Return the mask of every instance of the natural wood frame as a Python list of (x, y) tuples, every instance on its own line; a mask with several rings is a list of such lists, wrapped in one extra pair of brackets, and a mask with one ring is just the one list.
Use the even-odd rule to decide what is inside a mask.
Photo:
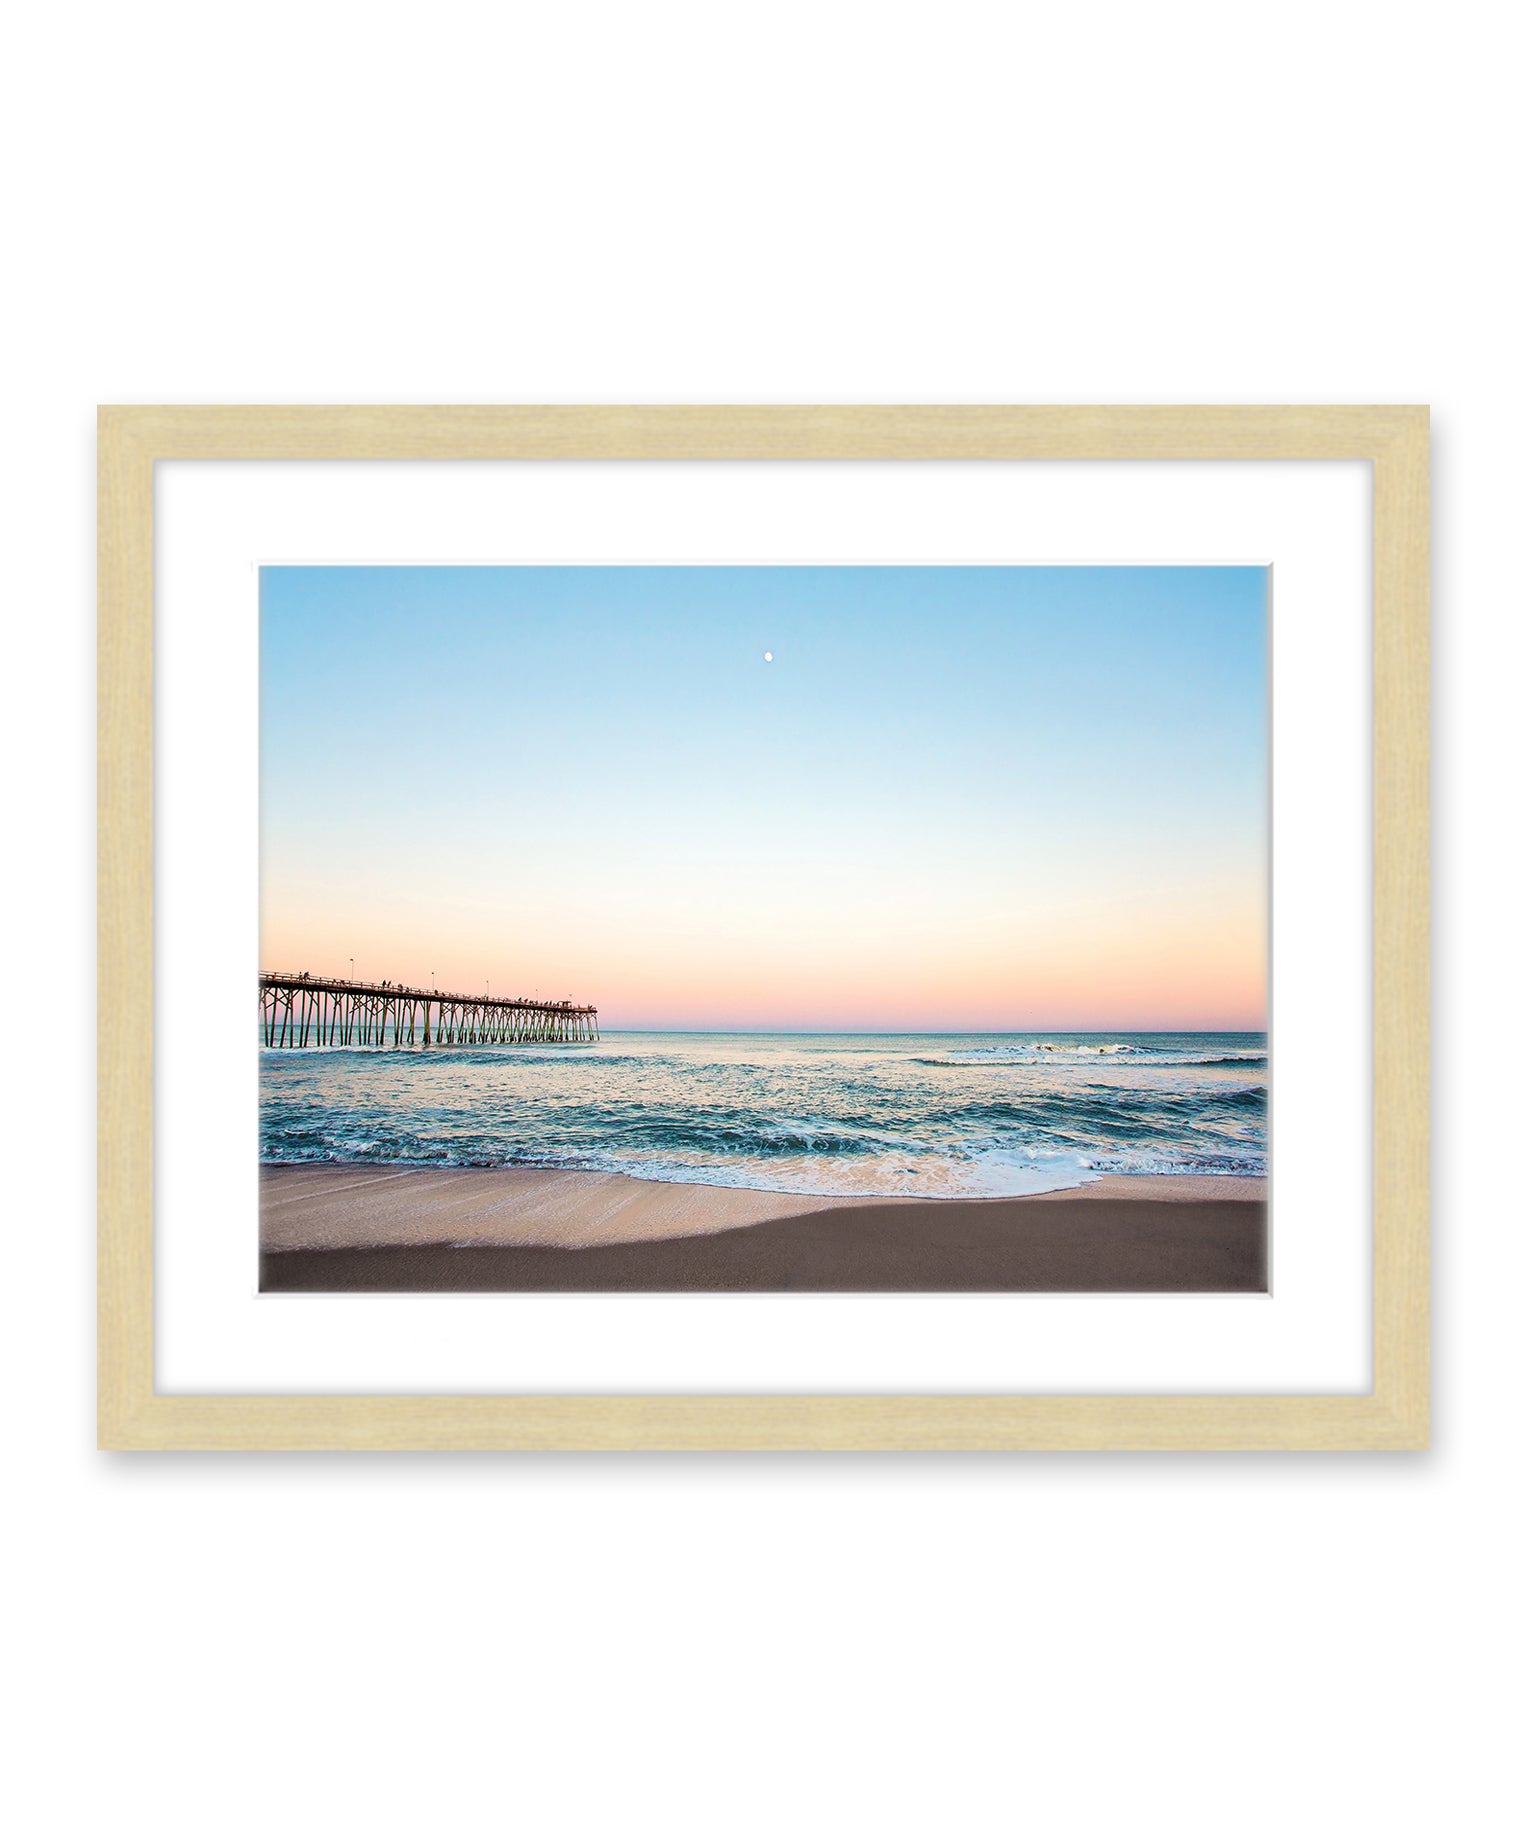
[[(108, 1449), (1188, 1449), (1413, 1449), (1427, 1446), (1429, 1426), (1429, 414), (1423, 407), (728, 407), (111, 407), (99, 411), (99, 1018), (98, 1443)], [(1372, 1393), (1340, 1396), (915, 1396), (338, 1396), (157, 1394), (153, 1379), (153, 997), (153, 648), (154, 464), (161, 459), (1367, 459), (1373, 464), (1374, 650), (1374, 1357)]]

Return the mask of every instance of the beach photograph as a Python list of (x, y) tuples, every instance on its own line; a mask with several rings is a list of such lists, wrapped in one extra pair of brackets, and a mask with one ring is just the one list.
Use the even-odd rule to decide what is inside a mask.
[(989, 1291), (1259, 1293), (1268, 1289), (1269, 576), (1264, 566), (276, 565), (260, 571), (260, 1285), (263, 1291)]

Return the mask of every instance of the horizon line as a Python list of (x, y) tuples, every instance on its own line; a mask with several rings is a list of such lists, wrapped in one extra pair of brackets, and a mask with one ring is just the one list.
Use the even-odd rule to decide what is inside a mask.
[(630, 1025), (604, 1027), (607, 1033), (641, 1032), (678, 1034), (749, 1033), (764, 1035), (924, 1036), (1012, 1036), (1038, 1032), (1042, 1036), (1101, 1035), (1117, 1032), (1133, 1035), (1230, 1033), (1253, 1035), (1268, 1032), (1268, 1023), (1257, 1026), (1201, 1025), (1043, 1027), (1031, 1025), (977, 1027), (971, 1026), (878, 1027), (872, 1028), (843, 1025), (801, 1026), (733, 1025), (687, 1026)]

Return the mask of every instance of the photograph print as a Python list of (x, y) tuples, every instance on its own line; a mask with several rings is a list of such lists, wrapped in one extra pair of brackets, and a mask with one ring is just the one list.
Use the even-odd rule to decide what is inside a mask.
[(1264, 1292), (1268, 1286), (1269, 576), (1264, 566), (445, 566), (267, 566), (260, 572), (260, 1284), (264, 1291), (847, 1291)]

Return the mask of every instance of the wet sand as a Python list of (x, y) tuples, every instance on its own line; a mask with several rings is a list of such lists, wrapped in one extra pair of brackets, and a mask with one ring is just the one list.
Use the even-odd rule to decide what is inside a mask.
[(262, 1291), (844, 1291), (1265, 1292), (1267, 1272), (1265, 1184), (1256, 1180), (1115, 1178), (1060, 1192), (1003, 1200), (844, 1200), (539, 1169), (450, 1171), (360, 1166), (263, 1166), (261, 1180)]

